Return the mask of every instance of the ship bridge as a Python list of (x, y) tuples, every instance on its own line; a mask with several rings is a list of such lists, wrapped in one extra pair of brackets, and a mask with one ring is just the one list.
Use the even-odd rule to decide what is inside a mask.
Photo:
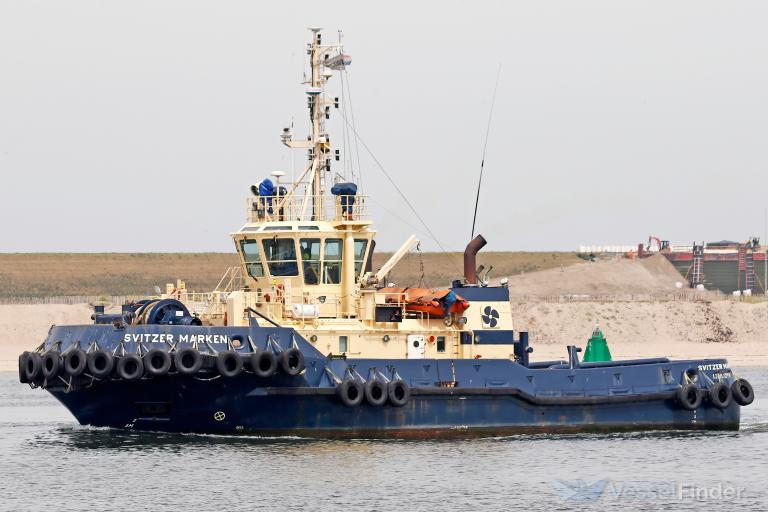
[(375, 232), (369, 226), (364, 196), (344, 195), (305, 196), (288, 194), (282, 197), (279, 193), (273, 196), (253, 196), (247, 199), (247, 223), (232, 235), (240, 259), (245, 288), (250, 291), (256, 308), (271, 302), (293, 305), (300, 309), (293, 315), (333, 318), (357, 316), (354, 298), (363, 274), (371, 271)]

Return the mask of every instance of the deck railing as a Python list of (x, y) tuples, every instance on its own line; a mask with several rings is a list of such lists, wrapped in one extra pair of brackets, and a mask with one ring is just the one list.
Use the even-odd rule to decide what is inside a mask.
[(247, 217), (249, 222), (256, 223), (268, 222), (324, 220), (329, 221), (359, 221), (368, 219), (366, 196), (358, 195), (323, 195), (319, 196), (307, 195), (293, 195), (281, 196), (277, 195), (268, 197), (252, 196), (246, 199)]

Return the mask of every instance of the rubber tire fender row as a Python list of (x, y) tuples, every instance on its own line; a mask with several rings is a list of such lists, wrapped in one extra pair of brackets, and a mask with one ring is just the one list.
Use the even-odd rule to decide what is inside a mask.
[(30, 352), (25, 359), (24, 364), (24, 375), (26, 382), (35, 383), (41, 377), (42, 367), (42, 358), (39, 353)]
[(87, 354), (87, 361), (88, 373), (95, 378), (100, 379), (105, 379), (109, 377), (114, 369), (115, 364), (113, 356), (111, 352), (102, 349), (98, 349)]
[(388, 383), (387, 388), (389, 401), (393, 406), (400, 407), (404, 406), (409, 401), (410, 395), (410, 388), (406, 382), (400, 379), (396, 379)]
[(340, 384), (337, 385), (336, 392), (337, 396), (343, 404), (349, 407), (355, 407), (360, 405), (364, 398), (364, 386), (356, 380), (347, 378), (343, 380)]
[(238, 376), (243, 371), (243, 361), (240, 354), (232, 350), (228, 350), (217, 353), (216, 368), (221, 375), (229, 378)]
[(144, 365), (141, 357), (134, 353), (129, 353), (118, 358), (116, 370), (118, 377), (128, 382), (139, 380), (142, 376), (144, 372)]
[(277, 369), (277, 359), (274, 352), (258, 350), (250, 355), (250, 365), (255, 375), (261, 378), (267, 378), (273, 376)]
[(67, 352), (64, 358), (64, 372), (71, 377), (77, 377), (81, 375), (85, 372), (87, 365), (87, 356), (84, 350), (76, 348)]
[(49, 350), (42, 357), (42, 376), (47, 380), (53, 379), (59, 375), (63, 365), (63, 361), (61, 356), (57, 351)]
[(717, 382), (710, 387), (708, 392), (710, 403), (718, 409), (725, 409), (730, 405), (732, 398), (732, 394), (728, 385), (722, 382)]
[(191, 347), (186, 347), (176, 350), (173, 357), (174, 361), (174, 365), (177, 372), (183, 375), (195, 375), (201, 368), (203, 363), (202, 356), (199, 351)]
[(172, 359), (170, 354), (166, 351), (159, 348), (152, 348), (143, 355), (143, 362), (146, 373), (150, 376), (157, 377), (165, 375), (170, 371), (172, 364)]
[(292, 347), (282, 352), (279, 359), (280, 367), (285, 374), (292, 376), (296, 376), (300, 374), (304, 371), (305, 367), (304, 355), (298, 348)]
[(691, 382), (680, 387), (677, 391), (677, 401), (686, 410), (692, 411), (698, 408), (702, 402), (702, 397), (697, 386)]
[(364, 388), (364, 393), (366, 401), (369, 405), (377, 407), (382, 406), (388, 401), (388, 388), (386, 384), (376, 379), (371, 379), (366, 382)]
[(754, 391), (750, 383), (745, 379), (736, 379), (731, 385), (731, 391), (734, 401), (741, 406), (746, 406), (751, 404), (754, 400)]

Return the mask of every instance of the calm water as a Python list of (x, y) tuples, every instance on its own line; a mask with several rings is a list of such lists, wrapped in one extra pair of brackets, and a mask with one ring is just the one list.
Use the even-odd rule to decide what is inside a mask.
[(41, 510), (220, 510), (437, 510), (601, 510), (621, 508), (625, 510), (768, 510), (768, 369), (741, 370), (740, 375), (752, 381), (758, 399), (742, 412), (742, 430), (737, 433), (673, 433), (594, 435), (520, 436), (468, 441), (325, 441), (137, 433), (80, 427), (63, 407), (46, 393), (19, 384), (14, 374), (0, 374), (0, 511)]

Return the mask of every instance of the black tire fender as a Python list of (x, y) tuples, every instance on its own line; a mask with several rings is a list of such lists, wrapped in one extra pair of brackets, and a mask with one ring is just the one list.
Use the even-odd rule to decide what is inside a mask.
[(250, 365), (255, 375), (261, 378), (268, 378), (275, 374), (277, 367), (277, 359), (274, 353), (270, 351), (265, 351), (259, 350), (256, 352), (251, 354), (250, 359)]
[(95, 378), (100, 379), (104, 379), (109, 377), (115, 367), (113, 355), (108, 351), (102, 349), (98, 349), (89, 353), (88, 352), (87, 361), (88, 373)]
[(42, 375), (46, 380), (50, 380), (56, 378), (62, 369), (63, 361), (61, 356), (57, 351), (51, 350), (42, 355)]
[(343, 404), (349, 407), (359, 406), (362, 402), (364, 397), (364, 392), (363, 385), (355, 380), (351, 379), (345, 379), (336, 387), (336, 394)]
[(701, 405), (702, 397), (697, 386), (694, 384), (689, 383), (682, 386), (677, 390), (677, 401), (684, 409), (692, 411), (696, 409)]
[(19, 383), (28, 383), (28, 379), (26, 377), (26, 361), (28, 357), (29, 353), (28, 351), (24, 351), (23, 353), (19, 355), (18, 361), (19, 369)]
[(406, 382), (400, 379), (396, 379), (387, 384), (389, 401), (393, 406), (400, 407), (405, 405), (409, 401), (410, 395), (410, 388)]
[(218, 352), (216, 363), (217, 370), (222, 376), (230, 378), (237, 376), (243, 371), (243, 360), (237, 352), (230, 350)]
[(192, 375), (197, 373), (201, 368), (203, 363), (202, 356), (199, 351), (191, 347), (186, 347), (176, 350), (173, 357), (176, 370), (181, 374), (186, 375)]
[(754, 400), (754, 390), (750, 383), (745, 379), (736, 379), (731, 385), (731, 391), (734, 401), (741, 406), (746, 406), (751, 404)]
[(64, 357), (64, 372), (71, 377), (77, 377), (81, 375), (85, 372), (87, 365), (87, 356), (84, 350), (76, 347), (75, 349), (69, 350)]
[(388, 389), (386, 384), (376, 379), (371, 379), (366, 382), (364, 388), (364, 394), (368, 404), (375, 407), (382, 406), (387, 402), (388, 396)]
[(27, 382), (33, 383), (41, 377), (42, 367), (42, 358), (39, 353), (30, 352), (25, 359), (24, 375)]
[(116, 368), (117, 376), (124, 380), (130, 382), (138, 380), (143, 376), (144, 370), (143, 359), (135, 353), (129, 353), (118, 358)]
[(165, 375), (170, 371), (172, 364), (172, 359), (170, 354), (165, 350), (158, 348), (152, 348), (144, 354), (143, 359), (144, 368), (148, 376), (158, 377)]
[(305, 368), (304, 354), (298, 349), (293, 347), (283, 351), (280, 355), (280, 366), (283, 372), (291, 376), (298, 376)]
[(710, 387), (708, 393), (710, 402), (716, 407), (720, 409), (725, 409), (730, 405), (732, 398), (732, 394), (730, 388), (724, 382), (717, 382)]

